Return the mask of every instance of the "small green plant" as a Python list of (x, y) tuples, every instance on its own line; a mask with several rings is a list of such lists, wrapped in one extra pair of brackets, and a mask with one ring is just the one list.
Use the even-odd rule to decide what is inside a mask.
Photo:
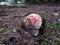
[(16, 29), (13, 29), (13, 32), (16, 32)]

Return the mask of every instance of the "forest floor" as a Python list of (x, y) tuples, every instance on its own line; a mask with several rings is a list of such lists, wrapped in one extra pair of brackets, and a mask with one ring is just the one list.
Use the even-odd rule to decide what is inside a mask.
[[(41, 44), (41, 45), (45, 45), (43, 44), (48, 45), (60, 45), (60, 6), (55, 5), (57, 6), (55, 6), (43, 5), (32, 5), (28, 6), (20, 6), (22, 7), (18, 6), (17, 7), (15, 6), (0, 6), (0, 44), (2, 40), (5, 39), (5, 35), (2, 34), (9, 32), (10, 30), (14, 30), (13, 32), (11, 33), (15, 32), (15, 29), (16, 29), (20, 28), (20, 24), (23, 19), (24, 18), (26, 14), (31, 13), (36, 13), (42, 16), (42, 18), (45, 18), (46, 20), (45, 26), (45, 30), (44, 35), (46, 39), (48, 39), (49, 42), (52, 42), (50, 43), (48, 43), (43, 41)], [(1, 43), (1, 45), (2, 45), (2, 44)]]

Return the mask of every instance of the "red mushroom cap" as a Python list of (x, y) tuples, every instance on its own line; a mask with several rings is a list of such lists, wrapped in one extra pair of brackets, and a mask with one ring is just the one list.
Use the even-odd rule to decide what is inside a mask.
[(40, 28), (42, 23), (42, 19), (40, 15), (36, 14), (29, 14), (24, 20), (25, 24), (28, 25), (31, 23), (35, 28), (36, 26), (36, 29), (39, 29)]

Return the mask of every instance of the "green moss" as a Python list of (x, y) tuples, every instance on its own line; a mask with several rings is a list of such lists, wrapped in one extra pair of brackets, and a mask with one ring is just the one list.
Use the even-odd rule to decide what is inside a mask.
[(60, 23), (56, 23), (56, 25), (54, 27), (55, 29), (60, 30)]
[(44, 42), (40, 42), (39, 45), (44, 45)]
[(60, 40), (57, 40), (57, 45), (60, 45)]
[(45, 28), (46, 26), (46, 29), (56, 30), (60, 30), (60, 23), (58, 21), (54, 26), (51, 22), (50, 24), (50, 21), (46, 21), (45, 26), (46, 24)]
[(46, 29), (50, 29), (51, 26), (49, 21), (46, 21), (45, 25)]
[(53, 44), (43, 41), (38, 44), (40, 45), (51, 45)]

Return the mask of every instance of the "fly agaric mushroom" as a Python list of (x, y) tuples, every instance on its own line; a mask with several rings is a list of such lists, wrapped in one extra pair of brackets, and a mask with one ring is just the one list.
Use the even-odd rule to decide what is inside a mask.
[(27, 26), (28, 29), (29, 27), (29, 31), (30, 31), (32, 35), (37, 36), (39, 32), (39, 28), (41, 27), (42, 23), (42, 19), (40, 15), (36, 14), (30, 14), (26, 17), (25, 17), (24, 21), (26, 27)]

